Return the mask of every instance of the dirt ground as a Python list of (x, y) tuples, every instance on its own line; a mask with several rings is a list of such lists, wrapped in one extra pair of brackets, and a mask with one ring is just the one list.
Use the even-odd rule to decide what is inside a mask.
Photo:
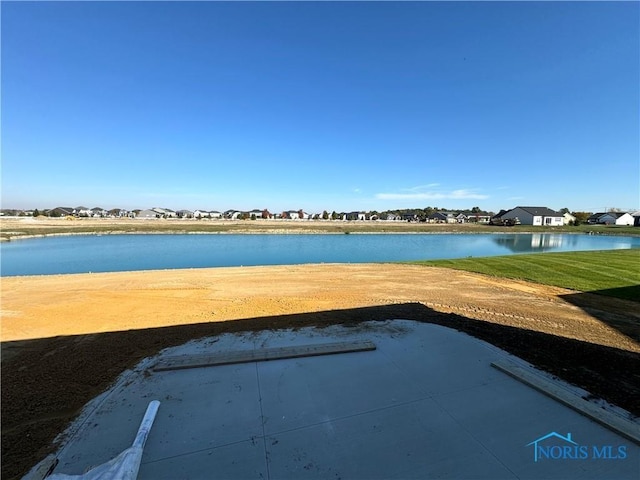
[(2, 278), (1, 373), (2, 478), (18, 478), (51, 451), (54, 438), (76, 417), (85, 403), (109, 386), (121, 372), (160, 350), (199, 337), (234, 331), (342, 323), (350, 326), (360, 321), (402, 318), (442, 324), (469, 333), (510, 352), (639, 416), (640, 413), (640, 311), (637, 303), (557, 288), (438, 268), (392, 264), (317, 265), (200, 269)]

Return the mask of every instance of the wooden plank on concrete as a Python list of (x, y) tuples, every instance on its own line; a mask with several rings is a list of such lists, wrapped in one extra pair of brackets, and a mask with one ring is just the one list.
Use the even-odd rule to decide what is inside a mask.
[(633, 442), (640, 445), (640, 424), (597, 406), (593, 404), (555, 382), (537, 373), (531, 369), (525, 368), (506, 361), (491, 362), (492, 366), (527, 385), (537, 390), (595, 421)]
[(343, 353), (357, 352), (375, 350), (377, 346), (369, 341), (351, 341), (349, 342), (339, 342), (281, 347), (213, 353), (209, 354), (188, 355), (168, 357), (157, 362), (152, 368), (156, 371), (162, 371), (204, 367), (270, 360), (295, 358)]

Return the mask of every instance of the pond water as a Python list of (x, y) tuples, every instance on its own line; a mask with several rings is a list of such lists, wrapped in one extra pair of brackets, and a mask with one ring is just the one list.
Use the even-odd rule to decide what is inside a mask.
[(86, 235), (23, 239), (0, 244), (0, 275), (7, 276), (160, 269), (195, 268), (231, 266), (278, 265), (313, 263), (352, 263), (444, 259), (558, 251), (577, 251), (640, 248), (640, 237), (563, 234), (369, 234), (247, 235), (237, 234), (137, 235)]

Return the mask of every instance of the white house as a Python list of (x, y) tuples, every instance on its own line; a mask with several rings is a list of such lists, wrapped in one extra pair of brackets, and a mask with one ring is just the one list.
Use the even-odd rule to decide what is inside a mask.
[(208, 218), (210, 217), (210, 213), (204, 210), (202, 210), (196, 209), (193, 213), (193, 217), (196, 218)]
[(93, 216), (93, 214), (92, 210), (86, 207), (81, 206), (74, 209), (74, 212), (77, 216), (82, 217), (89, 217)]
[(562, 214), (545, 207), (538, 207), (518, 206), (501, 215), (502, 220), (513, 219), (517, 217), (522, 225), (545, 226), (562, 226), (564, 223), (564, 218)]
[(593, 224), (618, 225), (625, 226), (634, 226), (634, 217), (631, 213), (617, 212), (602, 212), (600, 213), (596, 213), (589, 217), (588, 223)]
[(95, 207), (90, 210), (91, 214), (92, 217), (97, 218), (104, 217), (108, 215), (108, 211), (104, 209), (99, 207)]
[(632, 226), (634, 224), (634, 220), (633, 216), (629, 213), (617, 212), (610, 212), (606, 215), (613, 218), (613, 224), (618, 225)]
[(619, 225), (632, 226), (634, 225), (634, 218), (632, 214), (630, 213), (616, 212), (615, 214), (617, 218), (615, 220), (615, 225)]
[(572, 224), (576, 221), (576, 217), (571, 214), (567, 212), (563, 214), (564, 224), (567, 225)]
[(467, 222), (483, 223), (485, 224), (490, 223), (491, 217), (490, 215), (470, 214), (469, 214), (466, 219)]
[(162, 218), (166, 215), (167, 211), (165, 209), (161, 208), (155, 208), (155, 207), (150, 210), (154, 211), (157, 215), (157, 218)]

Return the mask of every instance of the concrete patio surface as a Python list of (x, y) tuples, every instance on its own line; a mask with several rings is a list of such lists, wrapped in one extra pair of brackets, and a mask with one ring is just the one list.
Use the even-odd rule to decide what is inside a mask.
[[(491, 366), (494, 361), (506, 361), (529, 367), (525, 362), (470, 336), (444, 327), (403, 320), (382, 322), (366, 322), (353, 327), (340, 326), (230, 334), (191, 342), (148, 359), (121, 376), (114, 387), (87, 405), (80, 419), (72, 426), (59, 453), (55, 473), (79, 474), (112, 458), (130, 446), (149, 401), (162, 402), (147, 441), (138, 479), (346, 479), (407, 478), (542, 479), (636, 479), (640, 477), (640, 446)], [(162, 371), (154, 371), (153, 365), (170, 357), (351, 341), (373, 341), (375, 350)], [(624, 412), (611, 408), (614, 413), (624, 417)], [(562, 386), (580, 395), (578, 389)]]

